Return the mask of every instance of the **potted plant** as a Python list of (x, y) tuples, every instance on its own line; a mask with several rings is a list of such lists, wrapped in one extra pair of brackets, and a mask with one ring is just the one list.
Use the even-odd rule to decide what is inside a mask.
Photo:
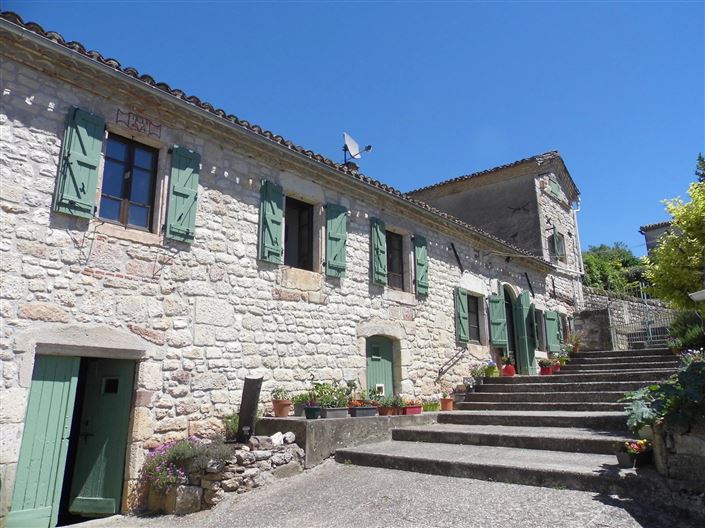
[(563, 350), (558, 354), (557, 358), (561, 366), (561, 367), (566, 365), (569, 361), (569, 357), (567, 351)]
[(507, 354), (506, 356), (502, 356), (501, 360), (503, 365), (502, 372), (502, 376), (506, 376), (511, 377), (515, 375), (516, 371), (513, 364), (513, 359), (511, 355)]
[(467, 390), (465, 384), (458, 384), (454, 386), (451, 395), (455, 403), (464, 402), (466, 396)]
[(300, 417), (304, 416), (304, 408), (311, 399), (311, 392), (305, 392), (296, 395), (292, 398), (292, 402), (294, 407), (294, 416)]
[(414, 415), (421, 414), (423, 406), (423, 402), (421, 400), (413, 399), (404, 399), (403, 401), (402, 414), (407, 415)]
[(432, 397), (424, 400), (422, 406), (423, 412), (438, 412), (441, 408), (440, 400), (436, 397)]
[(453, 397), (449, 396), (451, 390), (445, 389), (441, 393), (440, 403), (441, 407), (441, 411), (453, 411), (453, 405), (454, 401)]
[(553, 372), (552, 366), (553, 364), (551, 359), (546, 358), (538, 359), (538, 363), (540, 368), (540, 375), (551, 375)]
[(314, 399), (310, 399), (304, 406), (304, 414), (306, 419), (318, 419), (321, 417), (321, 413), (322, 409), (318, 402)]
[(321, 418), (346, 418), (348, 415), (348, 393), (345, 387), (337, 387), (330, 384), (317, 384), (315, 387), (317, 397), (322, 409), (321, 414)]
[(485, 375), (487, 377), (498, 377), (499, 375), (499, 370), (497, 367), (496, 363), (493, 361), (488, 361), (487, 366), (486, 364)]
[(573, 331), (568, 334), (566, 341), (566, 344), (571, 346), (572, 350), (570, 351), (573, 353), (578, 353), (583, 343), (584, 335), (580, 332)]
[(470, 373), (475, 381), (475, 387), (483, 384), (484, 379), (486, 372), (487, 365), (483, 363), (475, 365), (476, 366), (472, 367)]
[(559, 361), (558, 357), (554, 357), (550, 358), (551, 362), (552, 362), (551, 367), (553, 373), (560, 371), (561, 367), (560, 361)]
[(638, 440), (630, 440), (618, 443), (616, 453), (619, 466), (625, 468), (641, 467), (650, 463), (652, 456), (652, 450), (651, 441), (644, 439)]
[(667, 345), (670, 350), (673, 354), (679, 354), (683, 346), (683, 340), (677, 337), (670, 337), (667, 341)]
[(377, 402), (370, 398), (366, 390), (360, 391), (359, 398), (351, 399), (348, 404), (349, 410), (350, 417), (363, 417), (376, 416), (378, 412), (378, 407)]
[(272, 403), (275, 417), (287, 417), (291, 411), (292, 403), (290, 393), (285, 389), (281, 387), (277, 387), (271, 392), (272, 399)]
[(403, 403), (402, 398), (398, 396), (392, 395), (385, 397), (380, 401), (379, 414), (389, 416), (398, 415), (402, 413)]

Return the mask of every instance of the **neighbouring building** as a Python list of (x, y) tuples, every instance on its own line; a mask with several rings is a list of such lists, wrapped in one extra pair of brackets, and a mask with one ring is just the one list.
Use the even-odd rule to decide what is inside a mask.
[[(218, 435), (223, 417), (237, 409), (245, 375), (262, 375), (264, 401), (276, 385), (295, 391), (309, 389), (311, 381), (358, 381), (363, 387), (418, 396), (438, 394), (439, 384), (461, 381), (471, 357), (486, 359), (512, 350), (520, 373), (535, 374), (537, 356), (558, 348), (581, 296), (577, 225), (567, 204), (578, 194), (558, 154), (552, 154), (546, 175), (530, 176), (536, 187), (525, 199), (542, 201), (538, 232), (564, 236), (552, 245), (528, 231), (503, 237), (458, 213), (405, 194), (151, 78), (8, 12), (0, 15), (0, 81), (2, 85), (0, 179), (2, 242), (0, 303), (2, 390), (0, 397), (0, 515), (9, 526), (52, 526), (69, 515), (100, 516), (136, 507), (139, 474), (148, 449), (175, 438)], [(544, 205), (544, 179), (554, 196)]]
[(671, 231), (671, 221), (664, 221), (657, 223), (644, 225), (640, 227), (639, 232), (644, 236), (646, 245), (647, 252), (650, 256), (652, 252), (658, 245), (660, 237)]

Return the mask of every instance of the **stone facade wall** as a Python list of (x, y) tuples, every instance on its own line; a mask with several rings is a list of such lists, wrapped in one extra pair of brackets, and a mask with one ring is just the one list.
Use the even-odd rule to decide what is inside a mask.
[(606, 309), (609, 304), (610, 324), (615, 325), (639, 324), (643, 322), (647, 314), (656, 321), (663, 320), (669, 321), (677, 313), (661, 301), (652, 299), (645, 300), (632, 296), (610, 292), (590, 287), (583, 287), (584, 298), (583, 309), (589, 311)]
[[(525, 289), (527, 273), (534, 288), (536, 308), (572, 313), (573, 305), (553, 296), (553, 282), (567, 292), (575, 285), (563, 274), (550, 275), (524, 257), (507, 259), (490, 244), (440, 230), (433, 221), (416, 216), (406, 205), (344, 178), (335, 181), (284, 151), (241, 140), (195, 118), (182, 108), (161, 104), (141, 89), (125, 85), (95, 71), (84, 72), (45, 53), (56, 74), (41, 74), (26, 57), (5, 46), (1, 68), (2, 94), (0, 173), (1, 211), (0, 367), (2, 375), (0, 438), (1, 516), (8, 508), (21, 441), (27, 397), (36, 353), (130, 358), (138, 361), (127, 458), (126, 508), (148, 449), (162, 442), (191, 435), (208, 436), (222, 432), (222, 417), (237, 409), (245, 375), (262, 375), (264, 400), (277, 384), (295, 392), (309, 387), (310, 381), (365, 380), (365, 337), (381, 333), (397, 340), (398, 390), (419, 396), (438, 392), (437, 369), (455, 353), (453, 289), (460, 285), (484, 296), (497, 289), (498, 280)], [(162, 224), (170, 147), (176, 144), (196, 150), (202, 155), (195, 241), (190, 246), (165, 240), (160, 234), (128, 230), (96, 220), (84, 220), (53, 213), (51, 206), (67, 114), (72, 104), (104, 117), (111, 131), (159, 148), (158, 205)], [(281, 183), (286, 192), (316, 204), (341, 203), (349, 209), (347, 275), (343, 280), (257, 261), (259, 190), (262, 178)], [(400, 232), (425, 234), (429, 244), (429, 295), (424, 299), (371, 284), (369, 265), (369, 219), (375, 215)], [(158, 139), (116, 122), (118, 114), (133, 112), (161, 127)], [(460, 362), (443, 380), (456, 383), (466, 372), (467, 362)], [(489, 356), (489, 346), (470, 345), (475, 356)], [(466, 271), (461, 273), (449, 243), (454, 242)]]
[(609, 315), (606, 309), (600, 310), (581, 311), (575, 315), (575, 330), (584, 336), (581, 348), (588, 351), (612, 350), (613, 345), (610, 330)]

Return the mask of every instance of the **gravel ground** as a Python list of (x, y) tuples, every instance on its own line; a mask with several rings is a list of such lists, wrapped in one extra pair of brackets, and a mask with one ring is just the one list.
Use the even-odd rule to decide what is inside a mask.
[(230, 495), (214, 509), (186, 516), (130, 517), (119, 516), (80, 524), (76, 528), (132, 527), (141, 528), (177, 528), (184, 527), (205, 528), (242, 527), (311, 528), (315, 527), (358, 528), (392, 527), (513, 528), (555, 527), (566, 528), (702, 528), (705, 523), (681, 519), (644, 503), (586, 492), (535, 487), (338, 464), (328, 461), (317, 468), (242, 495)]

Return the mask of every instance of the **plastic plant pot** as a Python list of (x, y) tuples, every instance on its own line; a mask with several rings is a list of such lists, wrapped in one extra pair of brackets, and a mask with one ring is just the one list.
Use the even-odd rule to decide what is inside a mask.
[(319, 419), (321, 415), (321, 407), (319, 406), (305, 406), (304, 411), (306, 419)]
[(422, 413), (422, 406), (420, 405), (409, 405), (411, 406), (407, 406), (402, 409), (403, 413), (403, 415), (417, 415)]
[(513, 377), (516, 373), (516, 371), (513, 365), (509, 364), (508, 364), (503, 367), (502, 372), (502, 376), (509, 377)]
[(326, 419), (337, 418), (348, 418), (348, 407), (331, 408), (323, 407), (321, 413), (321, 417)]
[(360, 407), (349, 407), (349, 413), (351, 417), (366, 417), (377, 416), (377, 407), (373, 406), (364, 406)]
[(551, 375), (553, 372), (553, 370), (551, 366), (547, 366), (549, 367), (540, 367), (540, 375)]

